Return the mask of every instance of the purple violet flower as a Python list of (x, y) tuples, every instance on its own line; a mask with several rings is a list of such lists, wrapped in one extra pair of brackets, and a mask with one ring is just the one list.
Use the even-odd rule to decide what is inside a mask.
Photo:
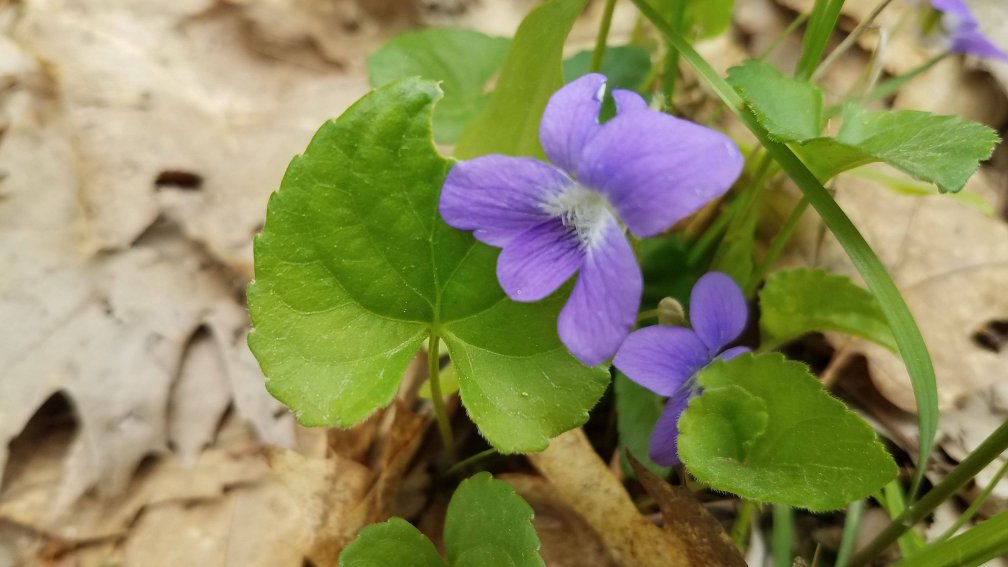
[(738, 338), (745, 328), (748, 316), (748, 308), (740, 288), (729, 276), (718, 272), (709, 272), (698, 280), (691, 292), (689, 314), (692, 329), (664, 326), (651, 326), (633, 332), (621, 346), (613, 361), (614, 365), (632, 381), (660, 395), (668, 397), (667, 404), (654, 429), (649, 443), (649, 455), (654, 462), (663, 466), (673, 466), (680, 462), (678, 454), (678, 421), (692, 396), (699, 394), (700, 389), (694, 378), (696, 373), (715, 359), (727, 360), (750, 350), (745, 347), (723, 348)]
[(981, 31), (977, 20), (963, 0), (931, 0), (931, 6), (942, 13), (941, 24), (948, 37), (950, 50), (957, 53), (970, 54), (985, 58), (1008, 61), (1008, 54), (990, 41)]
[(446, 176), (438, 208), (446, 223), (460, 230), (472, 230), (477, 240), (502, 249), (497, 265), (497, 277), (503, 289), (514, 301), (533, 302), (547, 297), (578, 272), (577, 281), (558, 319), (558, 336), (574, 356), (587, 366), (602, 363), (614, 354), (635, 323), (643, 286), (642, 276), (633, 250), (624, 233), (624, 226), (637, 237), (652, 237), (724, 193), (738, 177), (744, 164), (738, 148), (729, 138), (711, 129), (652, 110), (638, 94), (624, 90), (613, 90), (617, 115), (602, 125), (598, 119), (607, 78), (599, 74), (588, 74), (554, 92), (545, 109), (539, 131), (541, 144), (552, 165), (533, 158), (489, 155), (456, 164)]

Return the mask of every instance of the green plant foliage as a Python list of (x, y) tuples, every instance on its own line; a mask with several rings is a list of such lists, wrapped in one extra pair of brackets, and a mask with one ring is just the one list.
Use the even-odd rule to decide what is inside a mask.
[(731, 24), (734, 4), (734, 0), (645, 0), (670, 21), (680, 21), (676, 14), (681, 10), (682, 29), (691, 37), (699, 39), (714, 37), (725, 31)]
[[(636, 45), (606, 47), (599, 73), (605, 74), (608, 79), (607, 85), (611, 89), (623, 89), (635, 91), (640, 91), (651, 70), (651, 57), (649, 51)], [(563, 74), (565, 82), (569, 82), (590, 72), (590, 67), (592, 51), (586, 50), (577, 53), (563, 62)]]
[(844, 171), (873, 162), (884, 162), (918, 179), (936, 184), (941, 191), (959, 191), (979, 166), (979, 162), (989, 158), (999, 138), (993, 130), (983, 125), (953, 116), (937, 116), (926, 112), (905, 110), (868, 112), (851, 103), (844, 108), (842, 127), (835, 138), (819, 136), (822, 114), (822, 94), (819, 88), (807, 82), (785, 76), (768, 63), (750, 61), (730, 70), (728, 80), (745, 101), (759, 123), (775, 141), (788, 143), (820, 180), (826, 180)]
[(630, 380), (621, 373), (617, 372), (614, 381), (614, 392), (617, 420), (617, 427), (620, 443), (626, 449), (642, 464), (656, 474), (663, 477), (667, 476), (671, 469), (656, 464), (650, 459), (648, 450), (651, 434), (665, 406), (664, 398)]
[(821, 131), (823, 102), (822, 90), (808, 82), (788, 77), (766, 62), (751, 60), (741, 65), (730, 69), (727, 80), (741, 95), (760, 123), (775, 140), (783, 142), (801, 141), (818, 137)]
[(482, 110), (489, 96), (485, 91), (487, 84), (503, 64), (510, 42), (507, 38), (490, 37), (472, 30), (444, 28), (432, 28), (407, 33), (394, 37), (367, 59), (368, 76), (373, 87), (379, 87), (404, 78), (416, 76), (439, 81), (445, 96), (434, 111), (434, 137), (439, 142), (450, 143), (456, 140), (466, 123)]
[(778, 354), (753, 355), (747, 354), (728, 361), (716, 361), (697, 374), (697, 379), (705, 393), (692, 401), (680, 420), (679, 455), (692, 474), (716, 489), (731, 492), (756, 502), (769, 502), (817, 511), (834, 510), (876, 491), (895, 476), (897, 468), (870, 426), (825, 391), (804, 365), (786, 359)]
[(493, 565), (520, 567), (541, 567), (545, 565), (538, 553), (540, 543), (532, 524), (533, 510), (507, 483), (493, 479), (490, 474), (484, 472), (476, 475), (461, 483), (449, 504), (444, 527), (445, 547), (450, 564), (454, 567), (479, 567)]
[(400, 565), (414, 567), (448, 567), (439, 555), (432, 542), (410, 523), (398, 517), (394, 517), (383, 523), (369, 525), (361, 530), (355, 539), (340, 553), (339, 560), (340, 567), (386, 567)]
[(866, 290), (854, 284), (849, 278), (817, 269), (802, 269), (779, 271), (770, 276), (760, 294), (761, 317), (760, 322), (764, 345), (778, 345), (812, 331), (836, 331), (871, 340), (896, 352), (896, 344), (886, 319), (874, 296)]
[(979, 166), (979, 162), (988, 159), (999, 139), (996, 132), (986, 126), (953, 116), (938, 116), (925, 112), (908, 110), (868, 112), (849, 104), (845, 109), (843, 125), (835, 140), (827, 139), (811, 140), (803, 143), (800, 152), (820, 178), (828, 178), (848, 169), (874, 161), (883, 161), (919, 179), (935, 183), (941, 191), (959, 191)]
[(458, 141), (455, 155), (462, 159), (493, 153), (509, 155), (543, 157), (538, 135), (539, 122), (549, 97), (564, 84), (561, 66), (563, 46), (574, 21), (586, 4), (588, 0), (550, 0), (529, 13), (518, 28), (504, 64), (494, 92), (485, 108), (464, 129)]
[(393, 518), (384, 523), (367, 526), (339, 555), (340, 567), (387, 567), (398, 566), (421, 567), (476, 567), (494, 566), (511, 567), (544, 567), (544, 563), (538, 553), (540, 543), (531, 522), (533, 510), (507, 483), (493, 479), (490, 474), (483, 472), (463, 481), (456, 490), (449, 504), (445, 520), (444, 537), (448, 563), (440, 557), (430, 540), (409, 523), (399, 518)]
[(255, 280), (247, 290), (254, 328), (248, 342), (268, 378), (269, 392), (293, 409), (302, 425), (351, 427), (391, 401), (409, 360), (432, 331), (444, 339), (458, 375), (462, 402), (481, 431), (498, 450), (507, 453), (543, 450), (551, 437), (581, 424), (608, 384), (608, 373), (602, 368), (586, 368), (569, 355), (556, 335), (556, 318), (567, 290), (539, 303), (516, 303), (507, 299), (495, 280), (496, 250), (445, 224), (437, 212), (438, 193), (451, 163), (436, 152), (431, 139), (431, 111), (441, 94), (435, 82), (413, 78), (397, 82), (372, 92), (318, 131), (304, 154), (293, 159), (279, 189), (270, 199), (265, 227), (255, 243)]
[(893, 567), (945, 567), (953, 565), (959, 567), (974, 567), (1008, 554), (1008, 510), (998, 514), (955, 537), (926, 546), (917, 553), (894, 564)]

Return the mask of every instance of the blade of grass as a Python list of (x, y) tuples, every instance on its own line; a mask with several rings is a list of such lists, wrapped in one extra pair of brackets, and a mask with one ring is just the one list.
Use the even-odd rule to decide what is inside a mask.
[(938, 537), (935, 541), (942, 541), (950, 538), (978, 512), (1006, 472), (1008, 472), (1008, 461), (1006, 461), (998, 470), (988, 484), (974, 500), (970, 505), (950, 527)]
[(865, 500), (859, 500), (849, 505), (846, 514), (842, 536), (835, 563), (835, 567), (846, 567), (853, 553), (858, 529), (860, 525), (860, 521), (865, 507)]
[(814, 175), (787, 146), (771, 139), (752, 114), (747, 111), (740, 95), (678, 34), (643, 0), (631, 0), (666, 38), (667, 42), (680, 52), (681, 58), (686, 61), (759, 140), (770, 154), (797, 185), (834, 235), (877, 299), (889, 323), (910, 377), (918, 409), (919, 439), (918, 465), (910, 495), (916, 494), (931, 453), (937, 429), (938, 407), (936, 383), (933, 366), (925, 343), (906, 303), (880, 260), (844, 212)]
[(972, 567), (980, 565), (988, 561), (1008, 554), (1008, 511), (1004, 511), (953, 538), (929, 545), (912, 558), (906, 558), (892, 565), (892, 567), (944, 567), (952, 565), (960, 567)]
[(804, 35), (801, 55), (796, 67), (795, 76), (800, 79), (807, 80), (812, 76), (825, 50), (839, 17), (844, 0), (816, 0)]
[(773, 509), (772, 542), (772, 551), (774, 567), (791, 567), (793, 558), (792, 555), (792, 539), (794, 514), (792, 508), (786, 505), (774, 504)]
[[(1008, 422), (1004, 422), (965, 459), (948, 474), (939, 484), (935, 486), (917, 502), (909, 506), (851, 560), (852, 567), (859, 567), (868, 563), (905, 532), (931, 513), (937, 506), (956, 493), (979, 472), (1008, 448)], [(914, 556), (921, 556), (923, 552)]]

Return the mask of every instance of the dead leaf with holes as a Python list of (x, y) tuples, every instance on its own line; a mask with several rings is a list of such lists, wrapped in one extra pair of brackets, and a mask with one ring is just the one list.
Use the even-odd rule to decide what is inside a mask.
[[(251, 276), (251, 239), (261, 224), (268, 195), (276, 188), (291, 157), (301, 151), (321, 123), (339, 113), (368, 90), (363, 64), (364, 56), (380, 39), (375, 36), (364, 42), (354, 31), (327, 29), (331, 41), (343, 45), (339, 65), (319, 56), (310, 60), (300, 43), (283, 52), (254, 32), (255, 16), (276, 2), (249, 1), (237, 6), (204, 0), (165, 3), (160, 1), (79, 3), (68, 0), (39, 0), (24, 4), (14, 29), (14, 39), (44, 62), (57, 81), (65, 136), (78, 166), (77, 187), (92, 234), (100, 249), (125, 250), (161, 214), (174, 220), (186, 236), (205, 246), (211, 255), (246, 276)], [(333, 13), (330, 19), (312, 20), (310, 7), (320, 8), (325, 2), (303, 3), (284, 20), (294, 27), (336, 21), (346, 12), (341, 6), (362, 4), (356, 0), (330, 3)], [(306, 43), (315, 36), (304, 30)]]
[[(909, 305), (928, 346), (936, 371), (940, 409), (950, 410), (960, 398), (986, 388), (1008, 375), (1008, 349), (994, 348), (976, 339), (993, 322), (1008, 321), (1008, 296), (1004, 292), (1008, 276), (1008, 225), (1000, 218), (987, 216), (968, 205), (944, 195), (920, 197), (902, 195), (851, 174), (836, 180), (836, 198), (885, 265)], [(872, 380), (882, 395), (902, 409), (913, 412), (916, 406), (909, 378), (901, 359), (885, 348), (865, 341), (854, 341), (849, 348), (866, 355)], [(835, 239), (828, 234), (821, 238), (824, 229), (811, 212), (795, 240), (800, 260), (792, 257), (791, 262), (821, 267), (859, 279), (857, 272)], [(989, 199), (997, 193), (985, 183), (983, 171), (972, 179), (966, 187)], [(831, 337), (839, 349), (848, 342), (847, 337)]]
[[(293, 420), (285, 414), (275, 415), (280, 406), (262, 390), (263, 379), (243, 343), (247, 321), (238, 294), (242, 283), (168, 222), (152, 225), (129, 249), (114, 253), (98, 252), (78, 198), (80, 183), (77, 156), (66, 139), (65, 122), (57, 107), (31, 86), (45, 81), (36, 68), (8, 93), (3, 110), (8, 126), (0, 143), (0, 193), (0, 261), (5, 267), (0, 313), (5, 324), (0, 359), (5, 372), (0, 382), (0, 469), (7, 462), (9, 442), (19, 434), (42, 404), (56, 394), (64, 396), (73, 407), (79, 430), (63, 459), (61, 479), (49, 512), (56, 515), (92, 488), (107, 496), (125, 489), (143, 457), (167, 453), (173, 445), (182, 457), (192, 463), (201, 448), (210, 442), (231, 399), (239, 416), (253, 426), (260, 438), (270, 443), (290, 444)], [(190, 339), (199, 329), (205, 329), (191, 345)], [(202, 396), (180, 395), (197, 390)], [(172, 391), (177, 377), (181, 391)]]

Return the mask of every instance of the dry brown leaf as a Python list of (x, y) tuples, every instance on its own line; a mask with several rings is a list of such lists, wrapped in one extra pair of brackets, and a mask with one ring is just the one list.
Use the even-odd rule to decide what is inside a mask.
[[(1008, 374), (1008, 350), (998, 351), (982, 346), (973, 336), (991, 322), (1008, 320), (1008, 296), (1003, 292), (1008, 278), (1008, 226), (1000, 219), (986, 216), (967, 205), (943, 195), (923, 197), (901, 195), (853, 175), (844, 175), (836, 181), (836, 198), (883, 262), (908, 303), (929, 348), (937, 376), (940, 408), (947, 411), (961, 397), (988, 386)], [(860, 340), (853, 349), (866, 355), (874, 384), (887, 399), (906, 411), (915, 411), (915, 403), (908, 375), (900, 359), (885, 348)], [(796, 240), (805, 264), (817, 266), (858, 278), (856, 271), (835, 239), (828, 233), (818, 245), (823, 228), (811, 216)], [(980, 175), (973, 178), (967, 188), (985, 196), (992, 194)]]
[[(10, 123), (0, 146), (0, 168), (5, 174), (0, 212), (0, 252), (6, 269), (5, 290), (0, 299), (0, 317), (15, 323), (6, 327), (0, 361), (6, 371), (0, 386), (0, 468), (5, 464), (8, 442), (18, 434), (43, 402), (59, 391), (72, 402), (80, 429), (64, 463), (65, 477), (56, 505), (66, 506), (96, 484), (103, 493), (114, 493), (125, 486), (144, 455), (167, 451), (167, 411), (171, 388), (190, 338), (200, 328), (205, 326), (227, 360), (239, 359), (248, 348), (236, 340), (248, 325), (230, 276), (169, 224), (157, 224), (129, 249), (117, 254), (96, 254), (88, 245), (88, 231), (79, 208), (73, 154), (45, 103), (32, 100), (33, 92), (19, 89), (6, 106)], [(278, 405), (262, 390), (262, 375), (254, 368), (227, 364), (228, 381), (204, 379), (207, 396), (230, 396), (240, 391), (242, 417), (250, 420), (265, 440), (282, 443), (289, 441), (292, 419), (273, 415)], [(190, 447), (206, 443), (206, 426), (190, 442), (176, 434), (175, 442)]]
[(679, 535), (664, 531), (646, 520), (639, 512), (622, 485), (594, 450), (581, 429), (575, 429), (552, 439), (549, 446), (545, 451), (528, 455), (529, 460), (552, 485), (559, 499), (576, 512), (602, 537), (607, 546), (617, 554), (621, 563), (629, 567), (700, 567), (690, 560), (685, 542)]
[(731, 538), (724, 530), (719, 521), (684, 487), (671, 485), (658, 477), (645, 467), (632, 455), (628, 453), (628, 458), (637, 478), (651, 497), (658, 503), (665, 525), (665, 529), (672, 532), (687, 542), (686, 549), (692, 564), (716, 567), (745, 567), (746, 563)]
[[(367, 90), (362, 58), (376, 40), (360, 41), (341, 27), (327, 32), (344, 45), (343, 65), (307, 65), (299, 50), (287, 61), (275, 53), (261, 54), (263, 42), (249, 30), (247, 18), (270, 2), (249, 2), (243, 7), (217, 6), (209, 0), (169, 3), (153, 0), (139, 0), (126, 5), (115, 1), (82, 3), (65, 0), (38, 0), (24, 4), (13, 37), (42, 61), (58, 82), (57, 96), (77, 168), (77, 182), (86, 214), (98, 246), (103, 249), (125, 249), (162, 213), (174, 219), (189, 237), (205, 245), (214, 257), (251, 276), (251, 238), (262, 222), (266, 198), (278, 185), (289, 158), (302, 150), (320, 123), (336, 115)], [(309, 22), (295, 19), (308, 8), (291, 11), (291, 25)]]

